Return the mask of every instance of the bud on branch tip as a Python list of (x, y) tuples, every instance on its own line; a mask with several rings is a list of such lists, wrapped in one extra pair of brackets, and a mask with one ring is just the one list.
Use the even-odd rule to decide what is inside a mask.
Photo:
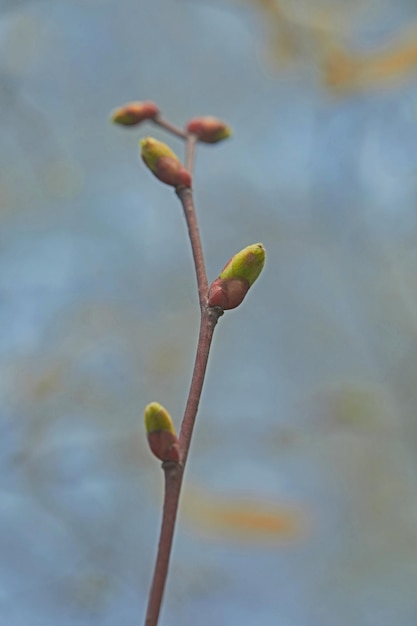
[(209, 288), (208, 301), (209, 306), (218, 306), (225, 310), (229, 310), (237, 307), (242, 302), (248, 291), (260, 274), (263, 268), (265, 260), (265, 250), (261, 242), (248, 246), (233, 256), (225, 266), (218, 277)]
[(156, 402), (152, 402), (145, 407), (144, 418), (146, 431), (149, 445), (151, 450), (156, 457), (163, 461), (170, 461), (179, 462), (179, 443), (171, 417), (167, 410), (160, 404)]
[(196, 135), (199, 141), (207, 143), (216, 143), (231, 136), (232, 132), (229, 126), (219, 119), (211, 116), (195, 117), (189, 121), (186, 126), (186, 132)]
[(154, 119), (160, 113), (159, 109), (155, 103), (148, 101), (141, 102), (130, 102), (115, 110), (112, 114), (111, 118), (113, 122), (125, 126), (135, 126), (148, 119)]
[(176, 155), (166, 144), (151, 137), (148, 137), (141, 140), (141, 155), (144, 162), (156, 177), (162, 182), (175, 187), (183, 186), (187, 187), (191, 187), (191, 176)]

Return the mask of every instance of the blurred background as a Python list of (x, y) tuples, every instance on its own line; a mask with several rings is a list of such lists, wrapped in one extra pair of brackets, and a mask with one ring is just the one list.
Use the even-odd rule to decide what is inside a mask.
[(267, 249), (267, 267), (242, 307), (223, 316), (217, 331), (190, 458), (162, 619), (163, 626), (253, 625), (266, 626), (414, 626), (417, 622), (417, 351), (417, 8), (415, 0), (153, 0), (0, 0), (0, 432), (0, 624), (10, 626), (131, 626), (142, 623), (159, 532), (162, 480), (159, 464), (148, 451), (142, 425), (144, 405), (155, 399), (167, 406), (179, 426), (188, 390), (197, 338), (198, 308), (190, 248), (179, 204), (172, 190), (156, 181), (138, 162), (138, 139), (151, 133), (182, 154), (181, 143), (149, 126), (126, 130), (109, 124), (110, 111), (129, 100), (154, 99), (169, 120), (181, 126), (194, 115), (211, 114), (225, 119), (234, 129), (233, 139), (218, 146), (200, 146), (196, 159), (195, 191), (209, 276), (213, 280), (229, 257), (247, 244), (262, 241)]

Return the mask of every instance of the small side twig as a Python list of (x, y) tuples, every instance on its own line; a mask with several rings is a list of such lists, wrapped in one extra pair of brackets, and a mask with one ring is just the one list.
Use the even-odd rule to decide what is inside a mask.
[(187, 138), (187, 133), (170, 122), (164, 118), (158, 113), (151, 121), (161, 128), (174, 135), (181, 139), (186, 140)]

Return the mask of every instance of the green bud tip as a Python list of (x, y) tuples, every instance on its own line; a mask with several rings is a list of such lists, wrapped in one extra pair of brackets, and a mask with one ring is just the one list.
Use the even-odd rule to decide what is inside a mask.
[(162, 157), (168, 157), (178, 161), (180, 161), (176, 155), (166, 144), (151, 137), (146, 137), (140, 141), (141, 151), (141, 156), (145, 163), (152, 172), (155, 173), (157, 161)]
[(166, 409), (162, 405), (157, 402), (152, 402), (145, 407), (144, 415), (146, 431), (148, 433), (159, 430), (163, 430), (171, 433), (175, 435), (175, 429), (170, 415)]
[(260, 274), (264, 266), (265, 260), (265, 247), (260, 243), (256, 243), (248, 246), (233, 256), (225, 266), (219, 276), (222, 280), (236, 278), (247, 280), (251, 287)]
[(182, 186), (191, 187), (191, 177), (189, 173), (182, 164), (176, 155), (166, 144), (151, 137), (146, 137), (140, 141), (142, 159), (147, 166), (159, 180), (169, 185), (176, 187)]
[(162, 461), (170, 461), (178, 463), (180, 458), (179, 447), (179, 443), (172, 420), (168, 412), (163, 406), (156, 402), (152, 402), (145, 407), (144, 418), (147, 437), (150, 449), (155, 456)]

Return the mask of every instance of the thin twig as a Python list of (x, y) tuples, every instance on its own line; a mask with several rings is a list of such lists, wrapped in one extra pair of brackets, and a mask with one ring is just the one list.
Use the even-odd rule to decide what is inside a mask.
[(176, 463), (169, 462), (163, 464), (165, 479), (164, 504), (158, 549), (152, 583), (149, 595), (147, 610), (146, 615), (145, 626), (156, 626), (158, 622), (168, 570), (177, 513), (182, 480), (183, 470), (182, 466)]
[(176, 192), (182, 204), (187, 226), (192, 249), (194, 263), (196, 274), (200, 305), (201, 311), (206, 306), (207, 302), (208, 283), (205, 266), (204, 258), (199, 230), (197, 217), (194, 203), (192, 189), (184, 187), (178, 187)]
[(170, 122), (165, 119), (160, 115), (157, 115), (151, 120), (153, 123), (178, 137), (185, 140), (187, 139), (187, 133)]
[[(157, 626), (167, 577), (184, 471), (202, 391), (214, 330), (219, 318), (224, 312), (220, 307), (209, 307), (207, 303), (208, 283), (192, 190), (185, 187), (179, 187), (175, 190), (183, 207), (191, 244), (197, 282), (201, 315), (199, 337), (192, 378), (179, 437), (180, 455), (180, 463), (167, 462), (163, 464), (165, 479), (164, 503), (158, 549), (146, 615), (145, 626)], [(186, 167), (192, 173), (194, 160), (196, 139), (195, 135), (186, 135)], [(182, 136), (179, 130), (157, 117), (156, 123), (177, 135)]]
[(195, 155), (195, 147), (198, 140), (197, 136), (193, 134), (188, 134), (187, 136), (185, 150), (185, 167), (189, 172), (192, 177), (193, 174), (193, 170)]
[(219, 317), (223, 314), (222, 309), (207, 307), (201, 317), (199, 338), (192, 379), (179, 438), (180, 446), (180, 463), (167, 462), (163, 464), (165, 479), (164, 503), (159, 543), (154, 572), (149, 598), (146, 616), (145, 626), (157, 626), (167, 577), (177, 514), (182, 482), (194, 426), (203, 387), (211, 343), (215, 327)]
[(179, 437), (180, 447), (180, 461), (183, 467), (185, 466), (190, 446), (192, 435), (203, 387), (214, 330), (220, 316), (223, 315), (223, 310), (218, 307), (207, 307), (202, 311), (198, 344), (192, 379)]

